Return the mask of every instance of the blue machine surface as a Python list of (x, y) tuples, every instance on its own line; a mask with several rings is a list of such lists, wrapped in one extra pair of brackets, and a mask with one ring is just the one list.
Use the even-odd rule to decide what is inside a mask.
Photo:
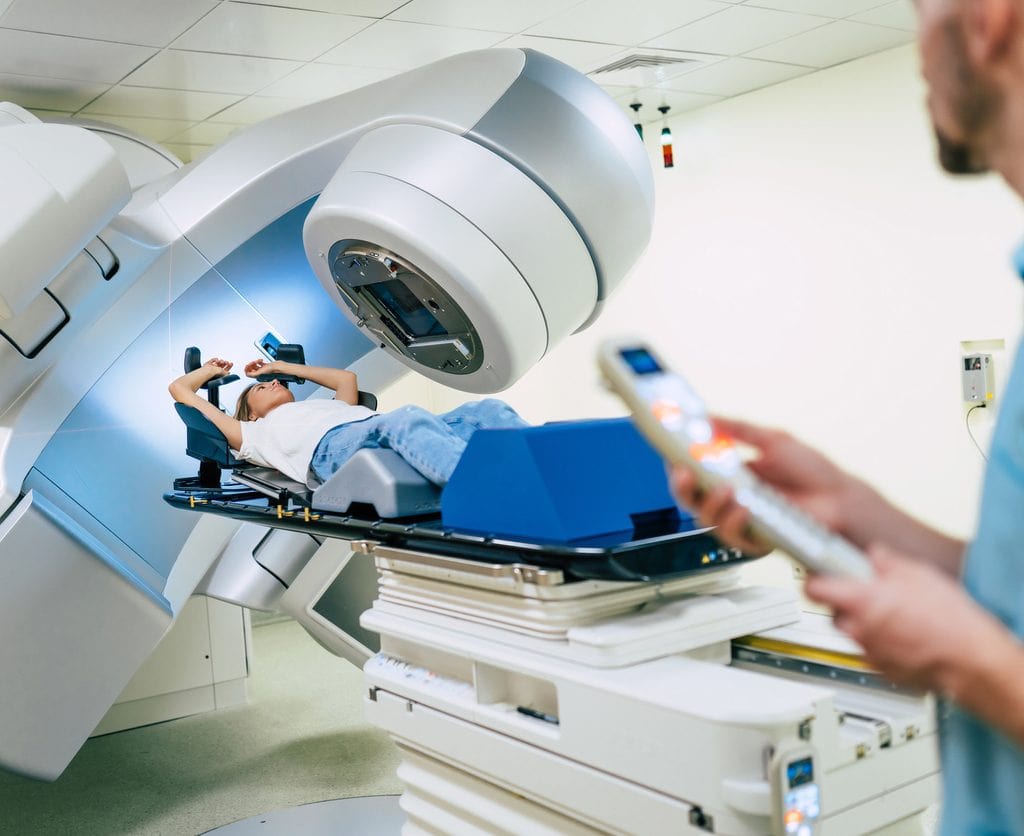
[[(213, 343), (220, 352), (238, 351), (232, 359), (243, 360), (256, 353), (251, 336), (271, 329), (305, 346), (323, 364), (346, 367), (373, 347), (334, 306), (325, 301), (302, 250), (301, 227), (312, 201), (290, 211), (250, 240), (193, 285), (143, 332), (72, 412), (37, 460), (36, 469), (159, 573), (166, 576), (192, 528), (188, 521), (152, 502), (173, 478), (192, 468), (184, 454), (184, 438), (178, 417), (168, 408), (167, 379), (179, 368), (181, 347), (202, 342)], [(306, 383), (292, 389), (300, 400), (318, 388)], [(240, 383), (221, 396), (230, 409)], [(130, 479), (132, 491), (122, 489)]]
[(458, 530), (524, 537), (542, 541), (569, 542), (611, 534), (656, 528), (676, 530), (687, 527), (667, 487), (663, 461), (638, 432), (630, 420), (624, 418), (556, 423), (519, 430), (483, 430), (473, 436), (442, 496), (442, 520), (445, 526)]

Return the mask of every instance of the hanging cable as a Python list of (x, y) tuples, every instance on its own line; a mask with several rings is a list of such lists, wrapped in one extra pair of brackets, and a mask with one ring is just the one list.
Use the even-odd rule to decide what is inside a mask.
[(965, 421), (968, 434), (971, 440), (984, 460), (988, 463), (988, 459), (981, 447), (978, 443), (973, 434), (970, 422), (970, 417), (973, 412), (978, 409), (982, 409), (986, 407), (986, 403), (980, 403), (970, 408), (966, 414)]

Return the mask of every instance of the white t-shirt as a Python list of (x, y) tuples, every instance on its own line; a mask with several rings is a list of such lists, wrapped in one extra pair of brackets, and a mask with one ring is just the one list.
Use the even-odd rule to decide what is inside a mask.
[(277, 405), (268, 415), (256, 420), (240, 422), (242, 443), (240, 451), (233, 453), (236, 457), (258, 465), (277, 469), (295, 481), (307, 483), (309, 466), (314, 452), (321, 439), (329, 430), (342, 424), (365, 419), (377, 413), (363, 406), (352, 405), (340, 400), (317, 398)]

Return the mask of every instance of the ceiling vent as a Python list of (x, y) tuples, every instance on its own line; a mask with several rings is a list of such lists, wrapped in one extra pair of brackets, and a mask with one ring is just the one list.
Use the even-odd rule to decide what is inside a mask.
[(651, 86), (667, 79), (694, 69), (704, 63), (697, 58), (655, 53), (632, 53), (593, 70), (587, 74), (599, 84), (641, 87)]
[(637, 68), (652, 68), (676, 64), (699, 63), (694, 58), (670, 57), (660, 55), (633, 53), (596, 69), (591, 72), (591, 75)]

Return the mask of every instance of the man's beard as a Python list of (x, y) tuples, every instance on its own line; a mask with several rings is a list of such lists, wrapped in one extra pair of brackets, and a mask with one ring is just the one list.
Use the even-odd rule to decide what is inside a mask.
[(948, 66), (951, 70), (948, 76), (949, 92), (953, 113), (963, 138), (959, 140), (953, 140), (936, 126), (935, 131), (938, 143), (938, 157), (941, 166), (949, 173), (966, 175), (984, 173), (989, 170), (989, 164), (979, 145), (978, 138), (992, 123), (998, 111), (999, 97), (995, 90), (970, 67), (963, 31), (955, 20), (948, 20), (943, 27), (946, 47)]
[(935, 128), (937, 143), (938, 159), (943, 169), (952, 174), (964, 175), (981, 174), (988, 172), (989, 167), (986, 161), (966, 142), (956, 142), (950, 139), (937, 128)]

